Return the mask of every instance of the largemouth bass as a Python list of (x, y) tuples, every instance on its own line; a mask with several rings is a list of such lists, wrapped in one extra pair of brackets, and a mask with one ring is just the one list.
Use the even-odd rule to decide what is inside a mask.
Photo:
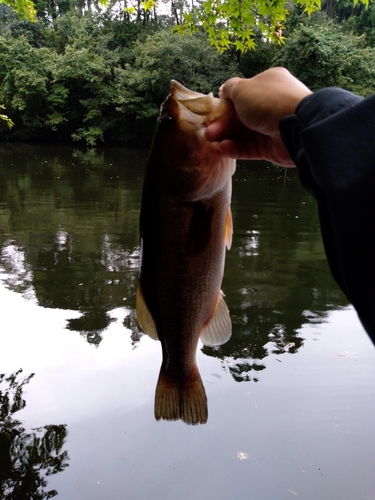
[(153, 338), (161, 340), (163, 358), (155, 395), (155, 419), (181, 420), (189, 424), (206, 423), (208, 414), (206, 393), (196, 363), (196, 352), (199, 338), (208, 346), (221, 345), (231, 337), (231, 319), (221, 291), (225, 257), (225, 247), (230, 248), (232, 237), (232, 218), (230, 209), (232, 178), (235, 168), (235, 161), (210, 154), (205, 134), (207, 124), (234, 112), (231, 102), (189, 90), (176, 81), (172, 81), (170, 94), (162, 104), (145, 174), (140, 219), (141, 253), (141, 265), (137, 296), (137, 318), (142, 329)]

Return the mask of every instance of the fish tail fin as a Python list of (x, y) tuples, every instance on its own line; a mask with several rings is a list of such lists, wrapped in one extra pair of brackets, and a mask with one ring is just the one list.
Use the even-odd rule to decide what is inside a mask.
[(206, 423), (208, 418), (207, 399), (205, 391), (198, 369), (196, 367), (187, 379), (177, 379), (166, 374), (161, 370), (159, 376), (155, 397), (155, 416), (156, 420), (164, 419), (165, 420), (181, 420), (187, 424), (193, 425)]

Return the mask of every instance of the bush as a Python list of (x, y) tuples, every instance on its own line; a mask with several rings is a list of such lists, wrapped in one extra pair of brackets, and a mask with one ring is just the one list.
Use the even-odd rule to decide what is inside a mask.
[(153, 35), (148, 36), (144, 42), (137, 41), (134, 45), (132, 63), (126, 64), (124, 68), (115, 69), (118, 108), (125, 113), (132, 113), (137, 120), (156, 116), (161, 103), (169, 93), (171, 79), (174, 79), (191, 89), (202, 93), (217, 92), (221, 84), (230, 77), (238, 74), (237, 65), (226, 56), (221, 56), (208, 42), (205, 35), (197, 33), (184, 36), (173, 34), (168, 30), (162, 30)]
[(361, 95), (366, 96), (375, 92), (375, 48), (367, 47), (364, 36), (357, 36), (345, 33), (342, 27), (319, 15), (316, 21), (310, 21), (309, 25), (301, 25), (291, 33), (286, 42), (285, 46), (281, 48), (274, 60), (272, 65), (281, 65), (287, 68), (313, 90), (329, 86), (338, 86), (355, 92)]
[(171, 78), (176, 79), (188, 87), (205, 93), (217, 90), (223, 81), (237, 73), (237, 65), (226, 55), (221, 57), (209, 44), (204, 34), (197, 33), (192, 36), (173, 35), (169, 30), (165, 29), (144, 37), (130, 46), (113, 48), (113, 40), (109, 32), (109, 25), (103, 32), (98, 27), (98, 20), (89, 14), (83, 19), (71, 12), (56, 22), (54, 31), (48, 35), (50, 47), (38, 47), (23, 33), (13, 37), (10, 29), (0, 41), (0, 103), (6, 107), (8, 116), (15, 124), (11, 131), (2, 125), (0, 132), (2, 139), (80, 141), (94, 147), (98, 142), (141, 143), (149, 140), (155, 125), (155, 119), (161, 103), (169, 93)]

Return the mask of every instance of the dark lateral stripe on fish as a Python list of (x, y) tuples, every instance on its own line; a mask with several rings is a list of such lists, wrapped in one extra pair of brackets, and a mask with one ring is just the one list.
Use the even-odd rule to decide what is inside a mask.
[(203, 251), (207, 246), (211, 238), (212, 232), (212, 223), (213, 209), (204, 202), (198, 201), (193, 204), (193, 213), (187, 236), (187, 255), (192, 256), (197, 255)]

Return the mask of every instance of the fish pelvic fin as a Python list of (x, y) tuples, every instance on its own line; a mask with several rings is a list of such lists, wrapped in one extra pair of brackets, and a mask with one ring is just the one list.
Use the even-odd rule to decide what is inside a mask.
[(142, 291), (141, 282), (139, 281), (137, 286), (136, 295), (136, 309), (137, 319), (141, 329), (153, 339), (157, 340), (159, 339), (155, 322), (149, 310), (145, 301), (144, 296)]
[(164, 419), (169, 421), (182, 420), (184, 423), (192, 425), (203, 424), (207, 423), (208, 414), (207, 399), (204, 387), (197, 367), (195, 367), (191, 375), (185, 379), (178, 379), (170, 377), (161, 370), (160, 372), (155, 395), (155, 405), (154, 410), (156, 420)]
[(229, 206), (227, 211), (225, 225), (225, 241), (227, 249), (230, 250), (232, 244), (233, 230), (233, 220), (232, 216), (231, 207)]
[(210, 347), (224, 344), (230, 339), (232, 331), (232, 325), (228, 307), (227, 306), (223, 297), (224, 295), (222, 291), (220, 291), (216, 304), (214, 312), (211, 318), (202, 330), (200, 338), (203, 344)]

